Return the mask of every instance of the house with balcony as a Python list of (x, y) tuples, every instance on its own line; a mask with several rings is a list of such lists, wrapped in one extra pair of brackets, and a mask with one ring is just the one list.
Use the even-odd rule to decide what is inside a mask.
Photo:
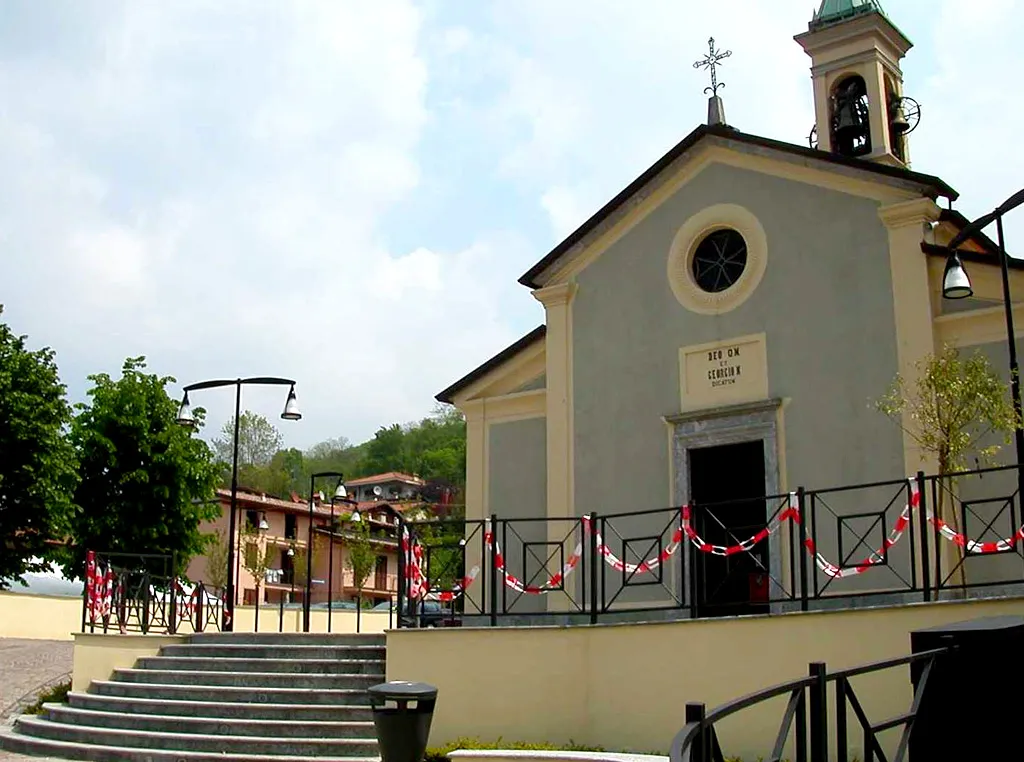
[[(295, 494), (286, 500), (244, 490), (237, 492), (234, 550), (235, 605), (274, 605), (304, 602), (307, 588), (307, 555), (311, 533), (313, 540), (310, 604), (354, 602), (360, 595), (348, 560), (353, 537), (352, 514), (357, 509), (361, 520), (369, 522), (371, 547), (377, 552), (375, 567), (363, 584), (362, 599), (372, 604), (395, 600), (398, 589), (398, 541), (395, 520), (385, 506), (401, 512), (423, 507), (414, 490), (424, 481), (414, 476), (391, 473), (354, 481), (350, 493), (354, 500), (336, 503), (315, 494), (312, 503)], [(189, 580), (219, 587), (226, 573), (211, 567), (211, 556), (223, 558), (227, 553), (210, 552), (192, 559), (185, 573)], [(200, 527), (202, 532), (218, 534), (222, 543), (229, 542), (231, 490), (217, 490), (222, 515)], [(263, 574), (258, 585), (255, 573), (262, 568)], [(384, 499), (384, 493), (398, 498)]]

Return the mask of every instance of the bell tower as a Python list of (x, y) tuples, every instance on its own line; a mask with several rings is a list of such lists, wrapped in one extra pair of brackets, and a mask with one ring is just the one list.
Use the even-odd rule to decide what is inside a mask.
[(878, 0), (822, 0), (820, 8), (808, 25), (808, 31), (794, 37), (811, 58), (816, 120), (811, 142), (816, 132), (818, 150), (904, 167), (910, 164), (907, 135), (916, 125), (920, 115), (919, 104), (903, 95), (903, 81), (900, 61), (913, 45), (886, 16)]

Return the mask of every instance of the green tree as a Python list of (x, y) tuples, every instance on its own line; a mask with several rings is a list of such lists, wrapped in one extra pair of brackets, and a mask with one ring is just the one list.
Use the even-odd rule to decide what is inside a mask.
[[(274, 456), (282, 447), (283, 439), (279, 431), (265, 416), (245, 410), (239, 418), (238, 463), (240, 467), (263, 466), (269, 464)], [(234, 415), (222, 427), (221, 436), (212, 442), (218, 461), (230, 465), (233, 457), (234, 431)]]
[(32, 351), (26, 348), (26, 337), (15, 335), (6, 324), (0, 323), (0, 589), (6, 589), (14, 579), (26, 572), (43, 570), (51, 553), (48, 542), (65, 540), (70, 529), (73, 512), (72, 494), (78, 480), (74, 452), (64, 435), (64, 429), (71, 419), (72, 410), (65, 396), (65, 387), (60, 381), (53, 351), (47, 348)]
[[(145, 373), (144, 357), (126, 359), (121, 378), (115, 381), (108, 374), (91, 375), (90, 403), (76, 406), (79, 411), (73, 422), (69, 436), (78, 456), (80, 481), (73, 497), (79, 509), (73, 525), (75, 546), (63, 558), (67, 575), (82, 577), (85, 556), (87, 550), (129, 553), (176, 554), (179, 570), (184, 568), (190, 557), (204, 551), (209, 539), (200, 532), (200, 522), (220, 516), (220, 506), (212, 500), (218, 474), (209, 446), (176, 423), (177, 401), (168, 395), (165, 387), (175, 379)], [(195, 409), (197, 424), (201, 427), (205, 411)]]
[(373, 439), (365, 444), (364, 456), (359, 465), (359, 472), (366, 475), (394, 471), (416, 474), (429, 481), (435, 481), (459, 489), (464, 485), (466, 454), (466, 425), (463, 415), (452, 406), (437, 406), (431, 415), (416, 423), (404, 425), (396, 424), (378, 429)]
[(242, 565), (254, 578), (256, 615), (255, 620), (256, 629), (258, 629), (261, 597), (261, 589), (265, 580), (267, 571), (272, 568), (276, 547), (265, 542), (258, 529), (246, 523), (241, 531)]
[[(294, 551), (293, 564), (295, 584), (303, 587), (306, 583), (307, 555), (307, 547), (295, 547), (293, 544)], [(327, 541), (320, 535), (314, 534), (313, 541), (312, 567), (315, 575), (318, 564), (323, 555)]]
[[(986, 358), (979, 351), (964, 359), (955, 347), (945, 346), (941, 351), (918, 362), (916, 382), (910, 383), (898, 374), (887, 393), (877, 402), (878, 409), (897, 423), (919, 446), (923, 454), (935, 459), (939, 476), (948, 476), (967, 470), (969, 456), (985, 464), (991, 464), (1002, 445), (1010, 442), (1014, 431), (1020, 422), (1008, 395), (1008, 385), (991, 368)], [(959, 532), (964, 530), (948, 490), (955, 489), (955, 476), (944, 480), (948, 489), (938, 489), (936, 513)], [(965, 570), (960, 563), (961, 582)]]
[(1003, 445), (997, 443), (983, 445), (995, 437), (1008, 444), (1019, 422), (1008, 394), (1008, 386), (991, 368), (986, 358), (979, 351), (963, 359), (955, 347), (945, 346), (941, 352), (929, 356), (917, 364), (917, 381), (911, 385), (898, 374), (887, 392), (877, 403), (878, 409), (899, 424), (927, 455), (935, 458), (940, 475), (967, 470), (968, 456), (974, 456), (990, 464)]
[(367, 474), (383, 473), (389, 471), (406, 471), (411, 470), (411, 461), (407, 448), (406, 433), (402, 426), (396, 423), (386, 427), (379, 428), (373, 439), (366, 443), (366, 447), (363, 459), (360, 465), (361, 470)]
[(228, 544), (223, 530), (218, 530), (211, 535), (207, 546), (206, 555), (207, 568), (203, 581), (210, 586), (217, 588), (225, 588), (227, 581), (227, 570)]
[(366, 520), (358, 522), (350, 522), (351, 531), (346, 538), (346, 549), (345, 562), (347, 567), (353, 571), (353, 585), (357, 588), (358, 604), (361, 607), (362, 597), (362, 591), (368, 578), (375, 568), (377, 554), (370, 537), (370, 529)]

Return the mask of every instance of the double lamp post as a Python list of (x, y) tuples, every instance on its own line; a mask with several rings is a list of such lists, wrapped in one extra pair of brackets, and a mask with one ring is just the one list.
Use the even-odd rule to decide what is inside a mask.
[(196, 423), (190, 406), (189, 393), (200, 390), (235, 386), (235, 411), (232, 456), (232, 472), (227, 563), (227, 580), (223, 612), (222, 631), (233, 631), (233, 614), (235, 598), (234, 568), (235, 564), (236, 526), (238, 479), (238, 463), (242, 386), (253, 385), (289, 386), (289, 391), (281, 418), (290, 421), (297, 421), (303, 418), (298, 408), (295, 390), (295, 381), (288, 379), (272, 377), (254, 377), (229, 380), (215, 380), (196, 383), (183, 388), (184, 393), (177, 417), (178, 424), (194, 429)]
[(1002, 222), (1004, 215), (1024, 203), (1024, 188), (1013, 195), (993, 211), (966, 225), (947, 245), (949, 252), (943, 278), (943, 297), (950, 299), (963, 299), (973, 296), (974, 291), (967, 273), (963, 266), (958, 248), (962, 243), (995, 221), (997, 228), (997, 246), (1002, 278), (1002, 297), (1007, 331), (1011, 393), (1016, 418), (1015, 437), (1016, 461), (1018, 468), (1018, 502), (1024, 499), (1024, 430), (1021, 426), (1022, 414), (1021, 391), (1009, 275), (1009, 256), (1006, 250)]

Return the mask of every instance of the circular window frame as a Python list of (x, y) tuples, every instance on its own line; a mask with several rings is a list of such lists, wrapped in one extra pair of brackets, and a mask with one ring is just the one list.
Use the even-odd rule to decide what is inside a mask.
[[(767, 238), (759, 221), (747, 208), (734, 204), (719, 204), (705, 208), (689, 219), (677, 232), (673, 239), (667, 262), (667, 273), (670, 286), (679, 303), (693, 313), (708, 315), (722, 314), (737, 308), (749, 298), (761, 282), (767, 265)], [(724, 290), (713, 293), (706, 291), (698, 285), (693, 274), (692, 261), (697, 248), (707, 235), (722, 229), (733, 229), (744, 239), (747, 249), (747, 263), (743, 272), (734, 284)]]

